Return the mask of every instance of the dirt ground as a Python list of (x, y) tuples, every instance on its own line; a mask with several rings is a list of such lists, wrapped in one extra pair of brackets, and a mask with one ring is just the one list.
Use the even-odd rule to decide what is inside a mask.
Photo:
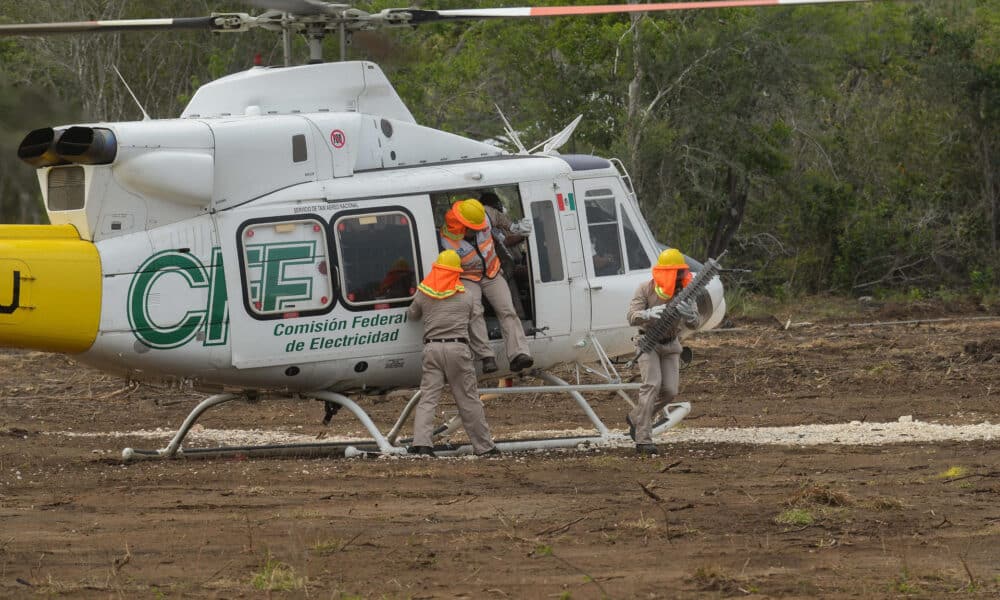
[[(761, 446), (694, 443), (664, 444), (659, 458), (639, 459), (628, 449), (508, 455), (499, 459), (418, 459), (246, 458), (121, 463), (121, 447), (162, 447), (162, 439), (69, 436), (61, 432), (114, 432), (177, 426), (201, 395), (143, 385), (135, 388), (59, 356), (0, 350), (0, 597), (232, 598), (261, 596), (327, 598), (765, 598), (999, 597), (1000, 585), (1000, 441), (917, 443), (880, 446)], [(881, 307), (849, 316), (853, 322), (954, 316), (960, 320), (891, 326), (849, 327), (845, 319), (776, 318), (735, 323), (736, 329), (690, 339), (695, 359), (682, 373), (682, 398), (694, 404), (685, 429), (892, 421), (903, 415), (946, 424), (1000, 423), (1000, 321), (970, 310), (958, 315), (909, 307)], [(202, 420), (206, 427), (321, 433), (322, 406), (314, 402), (266, 401), (225, 405)], [(571, 403), (558, 397), (526, 394), (487, 403), (487, 412), (498, 439), (530, 429), (557, 429), (585, 424)], [(359, 398), (385, 431), (404, 404), (403, 396)], [(595, 409), (610, 427), (621, 428), (626, 404), (607, 394), (594, 400)], [(330, 426), (330, 434), (359, 433), (358, 423), (341, 413)]]

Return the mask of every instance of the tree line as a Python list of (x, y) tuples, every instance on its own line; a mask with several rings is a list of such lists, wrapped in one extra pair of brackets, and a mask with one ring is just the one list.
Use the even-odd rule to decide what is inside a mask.
[[(982, 293), (995, 291), (1000, 277), (1000, 14), (990, 0), (921, 1), (715, 10), (663, 14), (452, 23), (354, 35), (348, 58), (378, 61), (421, 124), (507, 145), (496, 104), (531, 147), (583, 114), (583, 121), (563, 151), (620, 157), (629, 169), (644, 212), (658, 238), (696, 257), (714, 256), (728, 248), (727, 264), (751, 270), (739, 285), (769, 295), (829, 292), (863, 295), (902, 290), (970, 289)], [(281, 39), (273, 33), (257, 31), (245, 35), (161, 32), (0, 39), (0, 222), (40, 222), (44, 217), (34, 173), (16, 160), (16, 146), (29, 129), (61, 123), (130, 120), (141, 116), (110, 67), (116, 64), (153, 117), (176, 117), (200, 84), (250, 66), (258, 53), (266, 64), (282, 65)], [(247, 9), (240, 2), (91, 0), (23, 2), (0, 0), (0, 20), (11, 22), (188, 16)], [(519, 5), (524, 2), (438, 0), (419, 3), (424, 9)], [(402, 5), (380, 0), (353, 3), (366, 11)], [(303, 41), (297, 39), (293, 49), (298, 63), (308, 57)], [(336, 58), (338, 40), (330, 38), (326, 56)], [(531, 5), (598, 3), (546, 0)]]

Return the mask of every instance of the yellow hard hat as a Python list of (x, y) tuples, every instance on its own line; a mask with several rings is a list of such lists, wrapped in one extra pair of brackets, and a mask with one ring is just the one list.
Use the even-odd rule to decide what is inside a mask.
[(467, 199), (454, 203), (453, 209), (458, 220), (466, 227), (476, 230), (481, 230), (486, 228), (486, 216), (484, 207), (477, 199)]
[(435, 262), (440, 265), (457, 269), (461, 269), (461, 257), (453, 250), (445, 250), (439, 254)]
[(683, 256), (679, 250), (671, 248), (661, 252), (656, 263), (660, 266), (687, 266)]

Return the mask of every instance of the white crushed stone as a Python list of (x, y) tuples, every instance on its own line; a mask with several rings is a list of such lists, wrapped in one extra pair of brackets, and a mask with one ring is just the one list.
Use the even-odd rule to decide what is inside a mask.
[[(873, 445), (951, 441), (1000, 440), (1000, 424), (985, 423), (966, 425), (950, 425), (917, 421), (907, 414), (894, 422), (881, 423), (853, 421), (849, 423), (803, 425), (780, 427), (740, 427), (724, 428), (679, 426), (660, 435), (655, 441), (666, 444), (687, 443), (724, 443), (758, 445), (808, 446), (828, 444), (839, 445)], [(214, 445), (232, 446), (329, 442), (363, 442), (370, 439), (364, 432), (358, 432), (351, 436), (326, 436), (319, 440), (316, 436), (275, 430), (245, 429), (212, 429), (195, 426), (184, 441), (187, 448)], [(47, 435), (75, 438), (117, 438), (134, 437), (156, 439), (170, 439), (175, 433), (174, 429), (158, 428), (131, 431), (85, 432), (62, 431), (44, 432)], [(589, 437), (597, 435), (594, 430), (580, 428), (569, 430), (522, 431), (514, 437), (521, 439), (565, 437)], [(612, 437), (599, 446), (622, 447), (633, 445), (622, 430), (611, 430)]]

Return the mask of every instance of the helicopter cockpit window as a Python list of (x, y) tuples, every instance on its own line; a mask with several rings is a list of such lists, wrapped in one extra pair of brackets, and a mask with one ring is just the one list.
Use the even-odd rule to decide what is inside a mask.
[(610, 189), (598, 189), (586, 191), (585, 203), (594, 272), (596, 276), (606, 276), (624, 273), (619, 231), (616, 200)]
[(628, 259), (629, 270), (637, 270), (646, 269), (651, 266), (650, 259), (637, 234), (627, 213), (622, 211), (625, 239), (626, 252)]
[(416, 267), (418, 261), (412, 219), (408, 214), (399, 211), (344, 216), (336, 220), (335, 227), (338, 254), (341, 264), (341, 282), (343, 297), (347, 304), (356, 307), (386, 308), (394, 303), (408, 301), (415, 295), (418, 278)]
[(328, 311), (333, 306), (334, 290), (330, 274), (326, 227), (322, 221), (315, 219), (298, 219), (249, 223), (241, 228), (239, 235), (244, 269), (245, 294), (249, 311), (258, 318), (295, 317)]
[(50, 170), (48, 176), (48, 186), (47, 203), (49, 211), (82, 210), (85, 205), (85, 173), (83, 168), (78, 166), (54, 168)]

